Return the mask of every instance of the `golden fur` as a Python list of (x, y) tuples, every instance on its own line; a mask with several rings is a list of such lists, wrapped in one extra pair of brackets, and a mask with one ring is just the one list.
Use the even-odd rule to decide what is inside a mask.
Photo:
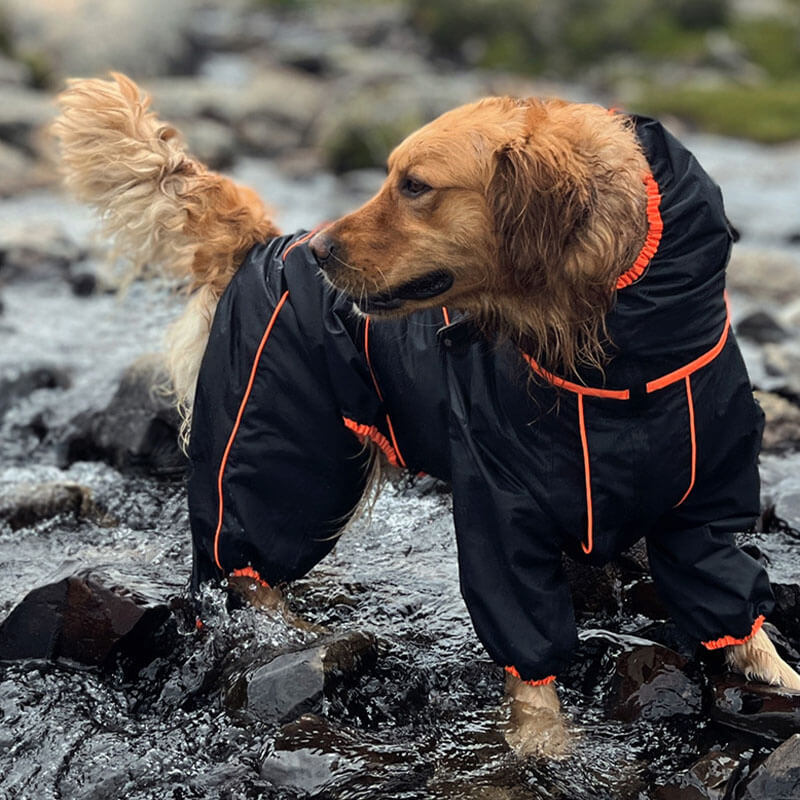
[[(649, 169), (628, 121), (597, 106), (533, 99), (490, 98), (452, 110), (409, 136), (390, 154), (388, 178), (374, 199), (321, 232), (336, 248), (326, 272), (332, 283), (358, 298), (391, 290), (434, 269), (446, 269), (455, 279), (451, 289), (426, 301), (408, 301), (397, 313), (407, 313), (420, 308), (445, 305), (466, 310), (492, 335), (513, 336), (540, 363), (559, 373), (574, 373), (582, 364), (601, 366), (604, 360), (604, 318), (613, 303), (616, 279), (634, 262), (646, 235), (646, 194), (643, 180)], [(419, 197), (407, 197), (401, 188), (409, 178), (431, 188)]]
[[(514, 337), (541, 363), (561, 372), (574, 372), (583, 364), (602, 365), (607, 353), (603, 318), (613, 302), (616, 278), (632, 265), (646, 234), (644, 175), (649, 169), (626, 119), (597, 107), (554, 100), (490, 98), (451, 111), (409, 136), (390, 156), (388, 178), (374, 198), (314, 237), (335, 247), (324, 270), (331, 281), (358, 299), (385, 292), (433, 271), (446, 270), (455, 278), (448, 291), (426, 300), (404, 300), (394, 315), (443, 304), (470, 312), (493, 335)], [(251, 245), (279, 233), (254, 192), (210, 171), (185, 153), (176, 131), (148, 111), (149, 100), (130, 79), (115, 73), (112, 80), (72, 80), (58, 99), (61, 112), (52, 129), (60, 140), (62, 169), (71, 192), (98, 210), (106, 233), (137, 271), (147, 265), (187, 282), (192, 295), (183, 314), (168, 332), (168, 364), (178, 403), (188, 427), (195, 382), (217, 300)], [(564, 754), (569, 740), (554, 685), (530, 686), (509, 677), (507, 688), (512, 714), (507, 738), (520, 753)], [(761, 630), (749, 642), (727, 648), (728, 663), (746, 676), (800, 690), (800, 677), (782, 660)], [(403, 190), (408, 180), (429, 188), (414, 197)]]

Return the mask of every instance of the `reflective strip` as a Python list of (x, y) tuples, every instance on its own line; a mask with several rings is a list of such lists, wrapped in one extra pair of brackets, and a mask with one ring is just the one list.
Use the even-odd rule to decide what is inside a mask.
[(586, 542), (581, 544), (584, 554), (590, 554), (593, 548), (593, 509), (591, 487), (590, 462), (589, 456), (588, 441), (585, 424), (583, 396), (579, 394), (578, 399), (578, 405), (579, 427), (583, 453), (587, 518), (587, 527)]
[(687, 374), (685, 381), (690, 432), (691, 442), (691, 462), (690, 483), (685, 493), (675, 507), (679, 506), (687, 499), (695, 484), (696, 472), (697, 450), (695, 424), (695, 417), (692, 393), (691, 390), (691, 376)]
[(283, 307), (289, 295), (288, 290), (283, 293), (270, 318), (254, 358), (247, 386), (241, 402), (235, 422), (222, 458), (218, 472), (218, 501), (219, 505), (217, 526), (214, 538), (214, 558), (218, 569), (223, 570), (219, 556), (219, 543), (223, 520), (224, 505), (223, 492), (223, 476), (231, 448), (238, 432), (245, 408), (252, 390), (261, 355), (279, 314)]

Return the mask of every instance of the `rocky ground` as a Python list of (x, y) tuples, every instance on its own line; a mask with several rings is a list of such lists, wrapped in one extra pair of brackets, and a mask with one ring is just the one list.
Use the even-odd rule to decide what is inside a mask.
[[(745, 683), (684, 639), (665, 616), (638, 548), (604, 570), (569, 566), (581, 629), (581, 648), (563, 684), (563, 698), (577, 735), (574, 755), (562, 763), (518, 762), (502, 740), (502, 677), (475, 640), (460, 598), (447, 488), (425, 479), (388, 489), (371, 516), (343, 539), (329, 559), (289, 590), (289, 606), (313, 626), (232, 605), (222, 590), (208, 588), (198, 610), (185, 598), (190, 556), (182, 457), (175, 444), (176, 420), (168, 402), (156, 392), (159, 338), (180, 301), (160, 286), (136, 284), (118, 298), (87, 214), (55, 191), (43, 126), (52, 116), (51, 91), (36, 89), (36, 59), (0, 58), (0, 501), (0, 798), (143, 798), (539, 798), (774, 798), (800, 795), (800, 694)], [(451, 105), (491, 91), (559, 93), (586, 100), (580, 87), (536, 85), (505, 74), (455, 71), (434, 60), (392, 4), (308, 14), (264, 12), (248, 4), (153, 4), (78, 3), (12, 0), (17, 51), (47, 53), (50, 80), (116, 66), (144, 79), (162, 113), (181, 127), (198, 155), (252, 185), (272, 204), (286, 229), (310, 226), (359, 203), (380, 182), (381, 172), (361, 169), (408, 130)], [(789, 662), (800, 661), (800, 558), (796, 555), (800, 524), (800, 252), (792, 199), (800, 174), (800, 148), (769, 149), (684, 132), (693, 148), (723, 186), (731, 218), (743, 234), (729, 269), (735, 325), (768, 421), (762, 460), (765, 508), (757, 531), (742, 535), (742, 543), (769, 566), (779, 604), (768, 629)], [(95, 10), (66, 36), (58, 16), (77, 7)]]

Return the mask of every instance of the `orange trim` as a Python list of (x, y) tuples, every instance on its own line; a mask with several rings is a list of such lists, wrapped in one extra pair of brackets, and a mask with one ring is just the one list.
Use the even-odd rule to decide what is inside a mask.
[(596, 397), (610, 399), (626, 400), (630, 399), (630, 393), (629, 389), (619, 390), (599, 389), (572, 382), (559, 377), (538, 365), (538, 364), (532, 357), (523, 352), (523, 356), (528, 363), (532, 370), (549, 382), (558, 387), (566, 389), (580, 396), (586, 395)]
[(346, 427), (358, 436), (363, 441), (366, 437), (376, 444), (383, 452), (392, 466), (399, 466), (399, 455), (387, 439), (376, 427), (358, 423), (351, 419), (343, 416), (343, 421)]
[[(525, 684), (533, 686), (538, 686), (550, 684), (556, 680), (556, 675), (551, 675), (543, 679), (523, 681)], [(504, 668), (506, 672), (521, 680), (519, 673), (514, 666), (506, 666)]]
[(404, 468), (407, 466), (399, 448), (393, 426), (389, 415), (387, 412), (386, 417), (387, 426), (389, 430), (393, 447), (400, 465)]
[(728, 311), (724, 328), (721, 337), (713, 348), (691, 362), (680, 368), (662, 377), (647, 383), (646, 388), (647, 394), (661, 389), (686, 377), (713, 361), (720, 354), (726, 343), (730, 326), (730, 315)]
[(586, 543), (581, 544), (582, 549), (585, 554), (590, 554), (593, 548), (593, 512), (591, 486), (590, 463), (588, 441), (585, 424), (583, 395), (578, 395), (578, 405), (579, 425), (582, 447), (584, 463), (587, 519), (587, 530)]
[(238, 577), (249, 577), (262, 586), (266, 588), (271, 588), (268, 582), (265, 581), (255, 569), (248, 565), (249, 566), (243, 568), (234, 570), (231, 574), (231, 576)]
[(445, 326), (450, 324), (450, 318), (449, 313), (446, 307), (442, 306), (442, 310), (444, 322)]
[(696, 475), (696, 468), (697, 452), (695, 422), (695, 417), (691, 387), (691, 378), (689, 374), (685, 378), (685, 382), (687, 398), (687, 403), (689, 415), (689, 424), (691, 440), (691, 473), (689, 485), (685, 493), (675, 507), (680, 506), (687, 498), (691, 492), (694, 486)]
[(235, 422), (225, 449), (219, 468), (217, 481), (219, 506), (217, 526), (214, 539), (214, 556), (217, 567), (222, 570), (219, 554), (219, 542), (223, 520), (223, 475), (231, 449), (239, 428), (244, 411), (254, 384), (255, 376), (262, 352), (270, 335), (276, 320), (287, 299), (289, 294), (288, 290), (283, 293), (270, 318), (254, 358), (247, 386), (241, 402)]
[(764, 615), (760, 615), (754, 622), (749, 634), (742, 638), (738, 639), (728, 635), (715, 640), (700, 642), (704, 647), (710, 650), (719, 649), (725, 647), (743, 644), (750, 640), (761, 628), (765, 620)]
[(615, 288), (619, 290), (630, 285), (641, 277), (656, 253), (662, 236), (664, 227), (659, 208), (661, 200), (659, 187), (652, 174), (647, 174), (643, 180), (645, 184), (647, 195), (647, 206), (646, 213), (649, 226), (645, 241), (633, 265), (618, 278)]
[(198, 617), (197, 616), (195, 623), (195, 627), (198, 631), (203, 629), (204, 628), (204, 624), (202, 620)]

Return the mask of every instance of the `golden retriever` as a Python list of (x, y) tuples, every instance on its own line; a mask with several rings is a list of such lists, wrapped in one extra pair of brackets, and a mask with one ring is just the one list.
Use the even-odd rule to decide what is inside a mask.
[[(391, 153), (387, 179), (373, 200), (318, 233), (309, 245), (329, 281), (352, 296), (361, 311), (375, 317), (405, 315), (422, 308), (445, 305), (468, 313), (490, 338), (510, 337), (548, 371), (578, 380), (581, 368), (606, 365), (606, 317), (613, 304), (615, 284), (646, 243), (648, 198), (643, 178), (649, 167), (628, 119), (595, 106), (560, 101), (495, 97), (457, 108), (410, 135)], [(59, 140), (65, 183), (77, 198), (97, 208), (106, 233), (136, 269), (157, 268), (189, 283), (190, 297), (184, 313), (168, 332), (168, 362), (177, 402), (188, 432), (196, 378), (217, 301), (251, 246), (279, 233), (254, 192), (206, 169), (184, 151), (178, 132), (148, 110), (149, 100), (130, 79), (115, 73), (110, 80), (72, 80), (58, 99), (61, 112), (52, 129)], [(554, 683), (531, 685), (509, 673), (506, 686), (512, 709), (507, 739), (521, 753), (543, 753), (553, 756), (568, 751), (568, 738)], [(759, 680), (800, 690), (800, 677), (781, 659), (761, 629), (744, 643), (727, 647), (728, 661), (735, 669)]]

